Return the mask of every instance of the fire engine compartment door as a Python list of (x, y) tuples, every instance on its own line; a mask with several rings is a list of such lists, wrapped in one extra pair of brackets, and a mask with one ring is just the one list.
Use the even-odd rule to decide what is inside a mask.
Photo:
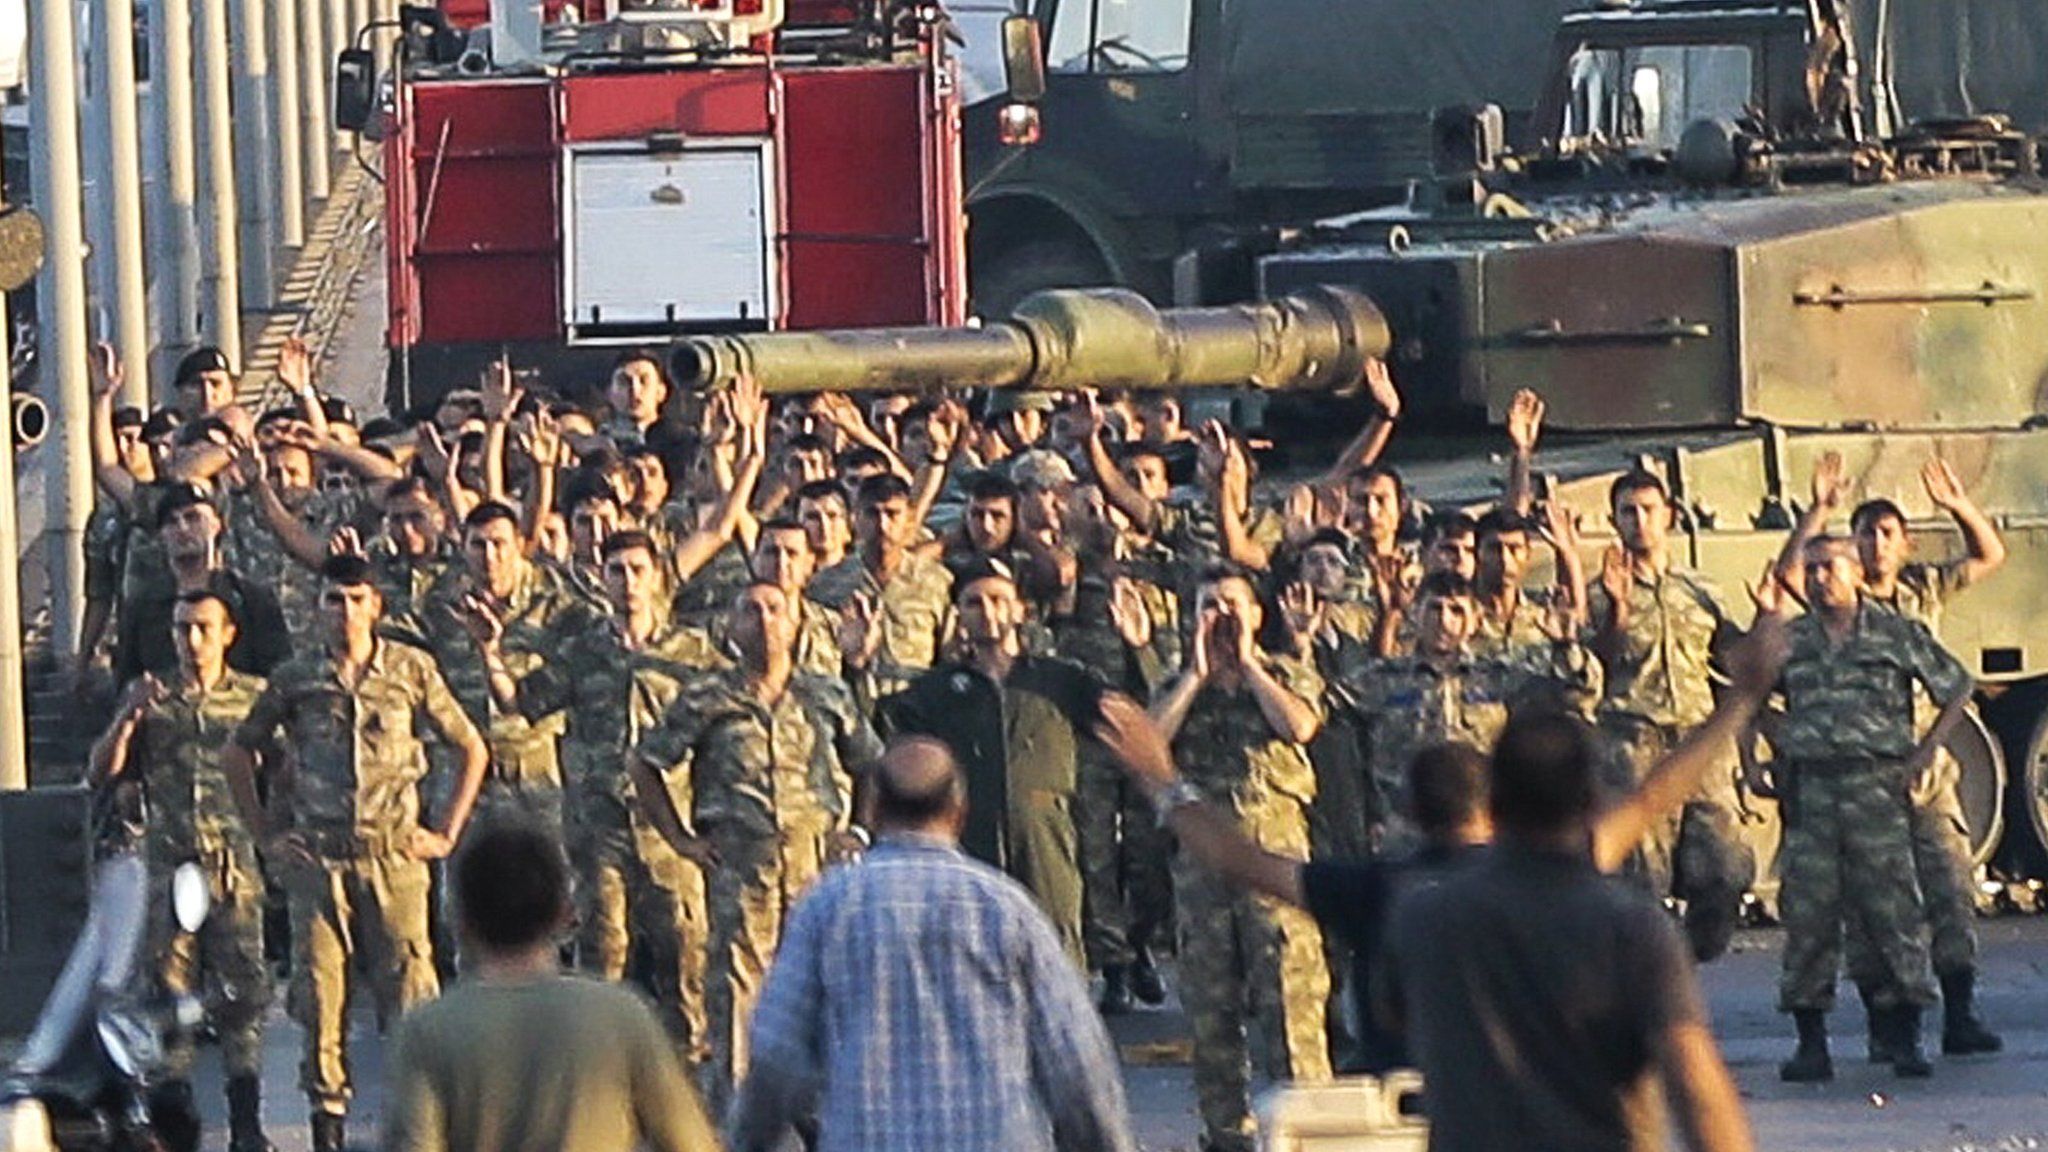
[(686, 326), (766, 329), (780, 309), (772, 220), (772, 153), (766, 139), (726, 140), (659, 152), (610, 146), (570, 150), (565, 179), (565, 324), (572, 341), (664, 333)]

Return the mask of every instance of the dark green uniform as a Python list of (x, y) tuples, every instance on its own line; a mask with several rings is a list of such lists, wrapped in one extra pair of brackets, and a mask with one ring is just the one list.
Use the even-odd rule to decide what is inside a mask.
[(1073, 807), (1078, 780), (1080, 748), (1097, 714), (1102, 682), (1082, 666), (1063, 660), (1024, 655), (1018, 658), (1000, 684), (968, 665), (948, 662), (927, 672), (882, 705), (891, 732), (929, 736), (948, 744), (968, 781), (969, 811), (961, 845), (971, 855), (1011, 874), (1036, 896), (1078, 965), (1083, 963), (1081, 940), (1082, 881)]
[(1780, 682), (1786, 712), (1773, 741), (1784, 831), (1780, 912), (1787, 933), (1779, 1006), (1786, 1011), (1832, 1007), (1844, 919), (1859, 920), (1880, 967), (1868, 989), (1873, 1007), (1931, 1003), (1934, 997), (1925, 920), (1913, 866), (1907, 760), (1917, 743), (1913, 706), (1916, 684), (1943, 705), (1967, 695), (1973, 686), (1968, 672), (1919, 622), (1866, 603), (1859, 607), (1850, 633), (1838, 642), (1828, 635), (1818, 614), (1801, 617), (1790, 626), (1791, 651)]

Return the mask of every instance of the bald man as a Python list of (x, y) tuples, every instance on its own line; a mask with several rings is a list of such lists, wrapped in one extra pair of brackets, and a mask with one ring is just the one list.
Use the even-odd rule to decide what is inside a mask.
[(1114, 1052), (1079, 972), (1066, 958), (1054, 927), (1023, 886), (959, 850), (968, 807), (965, 780), (945, 743), (913, 736), (893, 741), (873, 774), (876, 845), (860, 863), (827, 872), (795, 907), (753, 1018), (752, 1057), (729, 1120), (728, 1146), (738, 1152), (776, 1149), (790, 1126), (816, 1126), (818, 1152), (841, 1152), (878, 1146), (939, 1152), (968, 1147), (1126, 1152), (1135, 1148)]

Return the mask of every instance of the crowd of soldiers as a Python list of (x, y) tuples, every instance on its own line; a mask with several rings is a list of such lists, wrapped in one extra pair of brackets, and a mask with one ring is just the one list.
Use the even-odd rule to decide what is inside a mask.
[[(1176, 952), (1206, 1147), (1248, 1148), (1251, 1054), (1271, 1076), (1311, 1080), (1371, 1061), (1337, 954), (1304, 911), (1234, 890), (1175, 854), (1151, 809), (1090, 737), (1106, 690), (1149, 700), (1187, 780), (1269, 852), (1359, 857), (1413, 849), (1402, 791), (1410, 758), (1444, 741), (1487, 749), (1514, 707), (1574, 709), (1610, 737), (1615, 785), (1625, 786), (1712, 710), (1714, 653), (1740, 630), (1718, 591), (1674, 558), (1672, 496), (1657, 475), (1631, 471), (1612, 488), (1613, 544), (1588, 573), (1572, 511), (1532, 497), (1542, 400), (1514, 398), (1505, 495), (1485, 514), (1424, 514), (1383, 456), (1402, 404), (1383, 366), (1367, 372), (1367, 423), (1322, 473), (1260, 485), (1253, 446), (1219, 422), (1190, 427), (1173, 396), (994, 394), (977, 418), (962, 397), (764, 397), (748, 383), (708, 397), (676, 394), (656, 353), (626, 352), (592, 395), (540, 395), (501, 366), (412, 419), (365, 420), (317, 390), (305, 348), (285, 349), (274, 408), (243, 407), (225, 356), (202, 349), (178, 367), (172, 407), (116, 410), (121, 366), (101, 351), (92, 434), (100, 506), (88, 538), (87, 663), (106, 645), (122, 698), (91, 763), (96, 779), (142, 794), (141, 841), (153, 864), (203, 863), (220, 909), (194, 940), (159, 937), (157, 964), (170, 987), (212, 980), (235, 1152), (257, 1152), (266, 901), (279, 890), (289, 910), (290, 1010), (307, 1032), (302, 1075), (319, 1152), (342, 1146), (351, 984), (366, 977), (387, 1021), (462, 968), (437, 906), (440, 867), (471, 822), (507, 814), (561, 829), (579, 886), (575, 958), (591, 974), (646, 983), (716, 1109), (746, 1068), (746, 1020), (790, 905), (812, 879), (865, 847), (862, 776), (888, 733), (929, 734), (950, 746), (970, 783), (965, 848), (1023, 882), (1100, 985), (1104, 1014), (1164, 1000), (1159, 954)], [(1971, 684), (1928, 631), (1944, 599), (1998, 566), (1998, 536), (1944, 465), (1929, 465), (1927, 493), (1962, 525), (1970, 556), (1941, 567), (1913, 562), (1904, 512), (1882, 499), (1855, 508), (1851, 537), (1826, 534), (1851, 486), (1832, 459), (1773, 580), (1807, 598), (1766, 760), (1745, 757), (1746, 786), (1785, 805), (1782, 914), (1790, 932), (1782, 999), (1802, 1036), (1787, 1079), (1829, 1074), (1824, 1025), (1847, 924), (1850, 971), (1873, 1008), (1873, 1043), (1904, 1074), (1925, 1074), (1917, 1019), (1941, 987), (1949, 1052), (1997, 1047), (1972, 1013), (1969, 861), (1942, 742)], [(1736, 827), (1738, 772), (1734, 764), (1644, 843), (1635, 871), (1675, 904), (1701, 961), (1725, 950), (1757, 865)]]

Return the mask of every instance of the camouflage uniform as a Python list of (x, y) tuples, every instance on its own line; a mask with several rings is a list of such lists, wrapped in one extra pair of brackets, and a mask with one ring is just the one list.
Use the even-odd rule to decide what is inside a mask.
[(1578, 703), (1597, 698), (1600, 685), (1599, 663), (1578, 642), (1559, 644), (1546, 637), (1543, 649), (1523, 650), (1518, 658), (1480, 657), (1468, 651), (1441, 663), (1420, 655), (1394, 657), (1380, 662), (1341, 686), (1341, 692), (1368, 732), (1371, 816), (1381, 830), (1381, 847), (1398, 850), (1417, 846), (1405, 799), (1407, 767), (1417, 753), (1432, 745), (1447, 743), (1488, 751), (1505, 725), (1515, 701), (1546, 691)]
[(383, 619), (388, 629), (417, 631), (420, 626), (418, 614), (426, 602), (429, 591), (445, 577), (457, 558), (454, 546), (444, 539), (440, 548), (426, 556), (413, 557), (402, 554), (388, 539), (378, 538), (367, 549), (374, 581), (384, 600)]
[(831, 765), (863, 766), (881, 756), (881, 743), (840, 682), (796, 673), (773, 705), (760, 702), (740, 670), (730, 668), (686, 683), (656, 726), (642, 737), (632, 755), (644, 762), (687, 772), (690, 795), (689, 825), (719, 856), (707, 878), (711, 946), (706, 981), (711, 1058), (704, 1083), (711, 1105), (722, 1111), (747, 1064), (746, 1025), (789, 909), (824, 866), (829, 838), (838, 823), (832, 809), (845, 807), (826, 774)]
[(281, 727), (297, 756), (288, 791), (292, 828), (315, 857), (310, 866), (288, 867), (277, 878), (290, 896), (293, 950), (291, 1010), (307, 1035), (301, 1082), (317, 1110), (340, 1113), (350, 1095), (346, 1055), (349, 964), (363, 957), (385, 1021), (438, 993), (428, 929), (428, 869), (406, 853), (410, 833), (419, 826), (418, 784), (427, 765), (414, 725), (418, 711), (452, 744), (464, 743), (475, 730), (427, 655), (407, 646), (381, 641), (353, 687), (346, 683), (325, 647), (295, 658), (278, 668), (233, 739), (244, 748), (266, 747)]
[[(1081, 745), (1074, 816), (1083, 882), (1082, 940), (1088, 966), (1100, 969), (1130, 964), (1172, 920), (1171, 835), (1160, 827), (1144, 796), (1094, 741)], [(1055, 621), (1053, 651), (1081, 665), (1106, 682), (1147, 698), (1180, 662), (1178, 600), (1154, 582), (1136, 581), (1152, 621), (1152, 641), (1144, 650), (1128, 650), (1109, 617), (1113, 574), (1101, 560), (1084, 558), (1073, 614)]]
[[(679, 624), (701, 627), (708, 626), (727, 612), (738, 595), (753, 578), (745, 554), (737, 543), (729, 542), (720, 548), (702, 568), (685, 580), (671, 568), (670, 581), (675, 590), (672, 605), (673, 619)], [(665, 560), (675, 554), (675, 547), (684, 536), (674, 536), (663, 548), (657, 555)]]
[[(697, 864), (678, 855), (646, 820), (634, 796), (627, 756), (684, 688), (724, 662), (701, 631), (665, 627), (639, 645), (629, 644), (615, 622), (577, 633), (557, 655), (518, 682), (520, 712), (531, 717), (562, 713), (568, 724), (561, 751), (567, 798), (568, 847), (576, 869), (580, 901), (580, 956), (583, 967), (616, 982), (624, 976), (632, 944), (637, 939), (658, 957), (652, 980), (657, 1000), (669, 1009), (685, 1051), (699, 1064), (706, 1056), (705, 961), (708, 938), (704, 875)], [(679, 813), (690, 811), (687, 775), (675, 775), (670, 793)]]
[[(1207, 1143), (1215, 1149), (1249, 1149), (1252, 1129), (1248, 1104), (1247, 1025), (1258, 1028), (1268, 1076), (1312, 1082), (1330, 1077), (1324, 1018), (1329, 985), (1320, 931), (1305, 911), (1237, 889), (1198, 863), (1184, 857), (1175, 863), (1176, 894), (1181, 921), (1180, 976), (1194, 1037), (1194, 1080)], [(1316, 781), (1304, 748), (1274, 735), (1249, 690), (1227, 693), (1207, 686), (1198, 693), (1172, 746), (1183, 775), (1212, 802), (1237, 814), (1241, 830), (1268, 852), (1305, 860), (1310, 850), (1308, 812), (1315, 798)], [(1302, 699), (1320, 708), (1325, 687), (1311, 666), (1289, 657), (1262, 657), (1277, 680)]]
[[(1935, 769), (1938, 784), (1929, 800), (1915, 803), (1910, 814), (1914, 865), (1931, 933), (1931, 960), (1935, 974), (1946, 979), (1976, 972), (1977, 944), (1975, 928), (1974, 852), (1957, 789), (1961, 768), (1946, 748), (1937, 753)], [(1961, 564), (1914, 563), (1899, 572), (1896, 592), (1890, 599), (1870, 601), (1926, 625), (1930, 631), (1938, 630), (1944, 601), (1962, 589)], [(1882, 976), (1881, 959), (1858, 921), (1846, 925), (1845, 965), (1850, 977), (1860, 985), (1871, 984)], [(1915, 692), (1915, 737), (1924, 735), (1941, 710), (1925, 692)]]
[[(479, 802), (479, 816), (519, 813), (559, 830), (562, 826), (562, 780), (558, 744), (566, 723), (559, 714), (529, 720), (525, 715), (500, 709), (492, 697), (480, 650), (462, 622), (460, 606), (463, 595), (474, 586), (465, 568), (452, 568), (429, 593), (421, 612), (423, 646), (432, 653), (451, 691), (490, 746), (490, 767)], [(505, 666), (516, 681), (534, 671), (574, 632), (597, 625), (585, 605), (563, 585), (559, 576), (537, 564), (527, 563), (512, 594), (498, 608), (504, 629), (500, 646)]]
[[(119, 602), (127, 542), (130, 532), (129, 518), (120, 504), (111, 500), (103, 500), (95, 505), (85, 531), (84, 556), (84, 591), (87, 602), (106, 603), (110, 608)], [(88, 662), (94, 654), (84, 653)]]
[(878, 580), (856, 553), (817, 575), (810, 586), (813, 599), (842, 613), (856, 595), (864, 592), (876, 599), (880, 608), (882, 637), (871, 669), (857, 689), (857, 698), (866, 705), (904, 689), (915, 677), (935, 665), (950, 622), (952, 578), (939, 560), (908, 551), (896, 573), (885, 582)]
[[(1227, 561), (1219, 516), (1204, 496), (1174, 497), (1158, 505), (1151, 538), (1174, 556), (1176, 581), (1171, 588), (1190, 604), (1205, 571)], [(1255, 503), (1243, 519), (1247, 538), (1273, 553), (1285, 539), (1284, 519), (1275, 509)]]
[[(1699, 573), (1671, 566), (1660, 575), (1638, 574), (1632, 588), (1622, 653), (1604, 666), (1605, 693), (1598, 710), (1599, 725), (1613, 743), (1608, 784), (1617, 791), (1634, 788), (1656, 763), (1713, 709), (1710, 663), (1716, 644), (1736, 631), (1717, 591)], [(1671, 894), (1706, 907), (1732, 909), (1755, 878), (1754, 854), (1735, 832), (1734, 767), (1710, 774), (1677, 816), (1666, 818), (1650, 830), (1630, 869), (1647, 879), (1656, 895)], [(1593, 621), (1606, 619), (1611, 608), (1605, 587), (1597, 584), (1588, 590)]]
[[(224, 565), (274, 593), (295, 642), (304, 642), (308, 630), (316, 624), (320, 577), (294, 560), (263, 517), (253, 489), (241, 489), (228, 494), (223, 510), (225, 524), (220, 546)], [(318, 539), (326, 539), (332, 528), (323, 521), (316, 492), (291, 493), (286, 509)]]
[(1787, 933), (1779, 1006), (1786, 1011), (1832, 1007), (1843, 919), (1859, 919), (1882, 969), (1868, 991), (1874, 1008), (1933, 1002), (1926, 922), (1913, 869), (1906, 760), (1916, 745), (1912, 704), (1916, 684), (1943, 703), (1968, 695), (1971, 676), (1921, 623), (1867, 603), (1859, 607), (1852, 630), (1840, 643), (1829, 637), (1818, 614), (1801, 617), (1790, 626), (1791, 652), (1779, 683), (1787, 707), (1774, 742), (1784, 831), (1780, 911)]
[[(263, 1017), (272, 993), (264, 958), (263, 909), (264, 885), (252, 837), (240, 814), (219, 760), (228, 738), (246, 720), (265, 682), (229, 669), (210, 691), (175, 676), (164, 699), (143, 713), (130, 743), (129, 773), (140, 779), (146, 800), (145, 852), (155, 891), (149, 950), (162, 988), (171, 994), (196, 992), (203, 970), (213, 986), (208, 1011), (219, 1035), (228, 1077), (260, 1074)], [(176, 932), (168, 892), (170, 875), (182, 864), (198, 863), (209, 881), (214, 906), (198, 933)], [(189, 1075), (192, 1053), (189, 1041), (166, 1050), (167, 1074), (181, 1079)]]

